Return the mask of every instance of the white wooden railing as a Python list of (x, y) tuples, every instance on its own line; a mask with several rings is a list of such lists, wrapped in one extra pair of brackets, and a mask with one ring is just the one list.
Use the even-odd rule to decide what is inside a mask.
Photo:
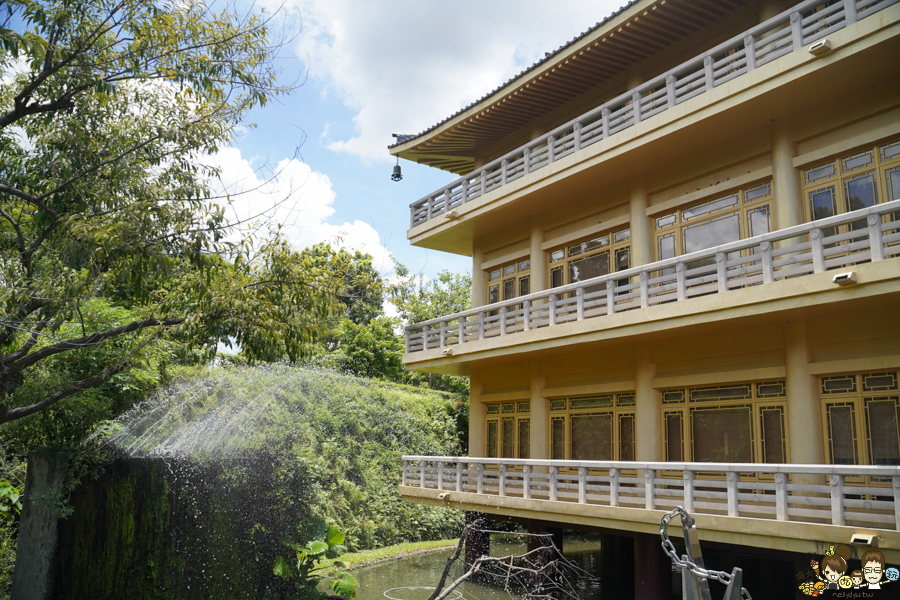
[(669, 259), (500, 302), (412, 325), (406, 326), (406, 352), (411, 353), (589, 319), (600, 318), (622, 312), (713, 294), (731, 292), (744, 288), (848, 267), (859, 263), (880, 261), (900, 256), (900, 199), (890, 202)]
[(900, 0), (845, 0), (829, 6), (821, 0), (807, 0), (769, 20), (561, 126), (410, 205), (410, 227), (416, 226), (537, 170), (576, 151), (595, 143), (793, 51), (802, 50), (806, 45), (886, 8)]
[[(900, 466), (875, 466), (700, 463), (540, 460), (423, 456), (402, 456), (402, 486), (436, 490), (651, 510), (667, 510), (682, 505), (690, 514), (707, 514), (900, 530)], [(817, 479), (825, 483), (808, 483)]]

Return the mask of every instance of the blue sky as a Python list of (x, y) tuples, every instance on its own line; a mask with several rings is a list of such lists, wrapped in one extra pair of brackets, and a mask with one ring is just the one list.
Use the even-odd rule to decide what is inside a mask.
[[(223, 182), (231, 191), (254, 188), (268, 178), (252, 171), (266, 163), (279, 174), (267, 187), (269, 193), (251, 192), (239, 197), (240, 212), (281, 203), (271, 216), (286, 224), (285, 233), (299, 247), (340, 237), (344, 245), (370, 252), (386, 277), (391, 274), (391, 254), (413, 271), (433, 277), (443, 268), (457, 273), (470, 269), (471, 259), (412, 247), (406, 242), (409, 203), (443, 186), (456, 176), (401, 160), (404, 179), (399, 183), (389, 180), (394, 159), (386, 152), (393, 133), (418, 133), (472, 102), (619, 8), (619, 2), (510, 0), (437, 2), (420, 0), (289, 0), (279, 8), (278, 20), (294, 37), (280, 64), (286, 83), (308, 70), (307, 82), (289, 97), (252, 112), (247, 120), (259, 126), (242, 132), (232, 148), (214, 158), (223, 168)], [(270, 12), (277, 5), (262, 3)], [(299, 156), (291, 160), (299, 144)]]

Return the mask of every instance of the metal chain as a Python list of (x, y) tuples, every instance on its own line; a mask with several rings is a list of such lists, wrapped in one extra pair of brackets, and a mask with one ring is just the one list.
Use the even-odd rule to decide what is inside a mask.
[[(660, 523), (661, 546), (666, 555), (670, 558), (673, 564), (682, 569), (687, 568), (693, 573), (703, 578), (716, 580), (726, 585), (730, 584), (732, 578), (731, 574), (721, 571), (706, 569), (686, 560), (679, 558), (676, 548), (669, 538), (667, 533), (669, 522), (676, 516), (680, 516), (683, 524), (691, 527), (694, 523), (693, 519), (684, 508), (679, 506), (665, 514)], [(753, 600), (746, 588), (741, 588), (741, 596), (746, 600)]]

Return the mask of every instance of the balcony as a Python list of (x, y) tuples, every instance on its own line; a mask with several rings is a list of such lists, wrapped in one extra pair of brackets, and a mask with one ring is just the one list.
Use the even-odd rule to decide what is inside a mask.
[[(805, 50), (808, 45), (894, 5), (898, 0), (851, 0), (827, 5), (820, 0), (808, 0), (657, 77), (627, 92), (457, 180), (410, 205), (410, 229), (426, 224), (442, 215), (453, 218), (469, 203), (492, 192), (515, 188), (512, 182), (541, 171), (549, 176), (551, 164), (646, 121), (661, 116), (665, 117), (667, 111), (677, 112), (680, 118), (688, 113), (684, 110), (672, 111), (676, 106), (721, 86), (739, 79), (737, 89), (753, 78), (749, 73), (796, 51), (806, 58), (813, 58)], [(766, 77), (776, 77), (782, 74), (780, 66), (772, 65), (766, 70)]]
[(713, 541), (817, 553), (816, 542), (849, 543), (854, 534), (875, 535), (878, 547), (891, 557), (900, 557), (900, 466), (879, 466), (573, 461), (420, 456), (403, 456), (401, 496), (408, 501), (474, 510), (492, 514), (648, 533), (656, 531), (663, 512), (680, 505), (695, 517), (702, 538)]
[[(871, 278), (897, 278), (900, 271), (900, 237), (900, 199), (890, 202), (669, 259), (493, 304), (406, 327), (406, 362), (425, 360), (433, 356), (418, 358), (412, 355), (430, 350), (455, 347), (450, 353), (480, 350), (484, 340), (501, 337), (503, 346), (528, 341), (530, 331), (595, 320), (596, 325), (586, 325), (581, 329), (611, 327), (614, 315), (666, 305), (672, 308), (702, 297), (720, 295), (734, 306), (745, 302), (757, 304), (776, 300), (789, 294), (804, 294), (819, 289), (804, 280), (834, 270), (863, 269), (862, 263), (890, 265)], [(836, 290), (854, 281), (833, 282), (829, 274), (815, 283), (823, 290)], [(684, 307), (693, 314), (704, 309), (696, 304)], [(708, 305), (723, 308), (722, 302)]]

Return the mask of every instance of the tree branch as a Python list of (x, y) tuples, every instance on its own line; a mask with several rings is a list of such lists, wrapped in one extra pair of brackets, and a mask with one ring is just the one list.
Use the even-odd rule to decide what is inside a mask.
[(38, 207), (38, 208), (47, 212), (55, 217), (59, 217), (55, 211), (51, 209), (40, 199), (27, 193), (4, 184), (0, 184), (0, 191), (20, 198)]

